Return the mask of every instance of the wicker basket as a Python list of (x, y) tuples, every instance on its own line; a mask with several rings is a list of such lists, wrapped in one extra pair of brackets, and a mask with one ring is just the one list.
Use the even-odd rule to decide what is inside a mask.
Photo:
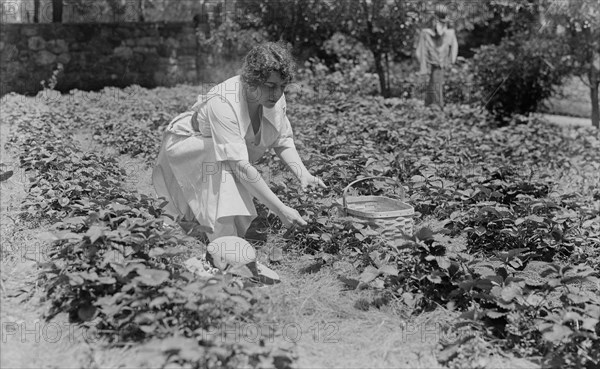
[(404, 202), (405, 198), (404, 188), (396, 181), (399, 185), (401, 198), (402, 199), (398, 200), (382, 196), (347, 196), (348, 190), (354, 185), (360, 182), (373, 179), (382, 179), (395, 180), (391, 178), (378, 176), (380, 177), (368, 177), (356, 180), (352, 182), (344, 189), (342, 199), (338, 199), (338, 203), (342, 206), (343, 211), (346, 216), (350, 215), (359, 218), (363, 222), (373, 227), (376, 231), (380, 231), (385, 238), (392, 240), (413, 235), (414, 222), (413, 218), (415, 214), (413, 207)]

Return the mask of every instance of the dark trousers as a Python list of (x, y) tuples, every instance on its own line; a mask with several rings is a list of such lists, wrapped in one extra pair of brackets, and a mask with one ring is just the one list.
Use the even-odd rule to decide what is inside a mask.
[(444, 79), (444, 74), (443, 69), (438, 66), (432, 65), (431, 70), (429, 82), (426, 93), (425, 100), (425, 105), (427, 106), (432, 104), (436, 104), (442, 109), (444, 105), (443, 91)]

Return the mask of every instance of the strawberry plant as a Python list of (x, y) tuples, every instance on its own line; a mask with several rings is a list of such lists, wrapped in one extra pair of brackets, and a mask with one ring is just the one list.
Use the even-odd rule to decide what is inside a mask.
[(255, 321), (260, 311), (253, 293), (229, 275), (216, 275), (208, 280), (200, 278), (185, 269), (181, 263), (191, 252), (184, 245), (197, 242), (174, 228), (166, 226), (161, 204), (154, 199), (123, 189), (124, 172), (112, 157), (94, 153), (83, 153), (64, 132), (60, 124), (52, 124), (52, 113), (46, 115), (17, 118), (18, 129), (27, 135), (13, 137), (13, 143), (21, 149), (21, 165), (25, 170), (35, 172), (24, 206), (23, 217), (31, 221), (50, 222), (50, 231), (42, 237), (52, 243), (48, 261), (41, 263), (40, 281), (44, 287), (50, 304), (45, 319), (51, 319), (58, 313), (67, 312), (71, 320), (89, 326), (115, 343), (131, 341), (166, 340), (176, 337), (186, 337), (200, 355), (191, 355), (185, 349), (174, 356), (171, 352), (162, 353), (168, 362), (197, 367), (235, 367), (274, 358), (271, 347), (242, 345), (205, 335), (227, 325)]
[[(316, 262), (302, 271), (315, 272), (342, 258), (356, 267), (356, 276), (339, 276), (348, 289), (370, 288), (379, 292), (380, 299), (357, 303), (359, 309), (399, 301), (415, 313), (441, 305), (464, 311), (462, 325), (477, 330), (482, 337), (520, 355), (542, 357), (549, 367), (594, 367), (598, 362), (598, 301), (593, 292), (596, 275), (593, 269), (600, 259), (600, 209), (597, 174), (600, 170), (600, 141), (585, 129), (563, 130), (529, 117), (526, 124), (495, 127), (486, 111), (474, 106), (449, 105), (442, 116), (412, 100), (386, 99), (337, 93), (319, 101), (298, 96), (287, 106), (298, 149), (308, 168), (329, 186), (325, 191), (301, 193), (290, 175), (275, 155), (267, 155), (258, 165), (283, 202), (299, 210), (309, 225), (288, 235), (286, 248), (309, 254)], [(187, 85), (171, 89), (106, 89), (98, 93), (76, 92), (22, 118), (25, 105), (15, 102), (13, 118), (25, 134), (12, 142), (22, 151), (21, 164), (37, 174), (23, 209), (27, 219), (53, 222), (56, 241), (51, 264), (46, 265), (48, 281), (52, 280), (55, 309), (69, 310), (74, 318), (100, 318), (103, 331), (146, 340), (151, 348), (165, 341), (157, 360), (180, 364), (195, 356), (194, 350), (217, 350), (219, 343), (200, 340), (199, 332), (212, 329), (216, 323), (255, 319), (258, 308), (252, 293), (219, 276), (210, 283), (193, 279), (177, 263), (190, 252), (179, 247), (187, 242), (162, 224), (162, 209), (154, 200), (125, 191), (121, 185), (124, 173), (111, 156), (80, 152), (67, 132), (76, 128), (93, 134), (97, 142), (119, 153), (142, 157), (150, 166), (159, 150), (160, 137), (169, 119), (193, 103), (199, 89)], [(342, 213), (338, 204), (345, 186), (357, 178), (382, 174), (399, 181), (407, 192), (407, 201), (415, 207), (417, 228), (413, 238), (388, 240), (366, 221)], [(241, 348), (230, 344), (209, 360), (232, 363), (245, 353), (250, 362), (264, 354), (261, 348)], [(375, 180), (352, 189), (354, 195), (380, 195), (398, 198), (397, 184)], [(262, 224), (275, 234), (282, 225), (274, 215), (267, 214)], [(418, 224), (427, 220), (438, 224), (436, 231)]]
[(503, 262), (499, 267), (492, 264), (479, 264), (490, 271), (480, 281), (480, 286), (486, 286), (481, 290), (476, 290), (470, 285), (460, 286), (471, 294), (476, 303), (471, 309), (460, 316), (475, 328), (483, 330), (489, 336), (501, 339), (502, 344), (506, 347), (527, 356), (541, 355), (547, 366), (591, 367), (598, 364), (597, 345), (600, 328), (600, 299), (594, 294), (582, 287), (579, 283), (598, 283), (597, 272), (589, 267), (561, 267), (555, 264), (548, 264), (548, 268), (535, 275), (521, 276), (517, 271), (523, 263), (523, 250), (515, 250), (511, 252), (498, 254), (498, 261)]

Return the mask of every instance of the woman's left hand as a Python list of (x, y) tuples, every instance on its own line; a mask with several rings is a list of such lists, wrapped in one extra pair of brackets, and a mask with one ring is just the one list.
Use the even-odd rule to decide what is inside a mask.
[(300, 177), (300, 181), (301, 187), (303, 191), (307, 189), (308, 188), (327, 188), (327, 187), (321, 179), (317, 177), (310, 174), (307, 174), (307, 175)]

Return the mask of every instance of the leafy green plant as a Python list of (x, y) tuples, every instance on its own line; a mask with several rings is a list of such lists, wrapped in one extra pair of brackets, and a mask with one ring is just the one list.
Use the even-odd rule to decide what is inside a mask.
[[(416, 101), (341, 94), (325, 99), (287, 105), (298, 149), (311, 172), (322, 178), (329, 188), (321, 192), (300, 192), (294, 180), (275, 155), (269, 155), (258, 165), (281, 200), (300, 211), (309, 225), (288, 235), (283, 248), (309, 254), (314, 262), (300, 271), (307, 273), (317, 272), (339, 260), (349, 261), (356, 273), (339, 277), (349, 289), (374, 289), (378, 298), (357, 303), (360, 308), (380, 307), (392, 302), (416, 313), (442, 305), (465, 312), (465, 327), (476, 327), (479, 336), (521, 355), (565, 358), (564, 367), (593, 366), (597, 356), (594, 344), (598, 333), (590, 331), (597, 305), (593, 296), (593, 269), (599, 260), (600, 236), (597, 179), (600, 143), (585, 127), (568, 133), (530, 117), (529, 124), (498, 128), (490, 123), (490, 114), (475, 106), (449, 104), (443, 116), (435, 114)], [(156, 362), (188, 364), (197, 349), (212, 359), (204, 366), (231, 365), (244, 356), (249, 364), (271, 353), (255, 346), (243, 348), (200, 340), (201, 345), (192, 345), (200, 336), (194, 329), (212, 329), (221, 322), (256, 319), (258, 308), (251, 294), (225, 277), (215, 277), (209, 289), (205, 282), (188, 278), (177, 262), (187, 254), (178, 246), (187, 243), (162, 225), (160, 204), (122, 189), (123, 171), (109, 155), (82, 153), (67, 132), (77, 129), (95, 132), (95, 140), (117, 152), (137, 156), (152, 165), (163, 130), (170, 118), (193, 103), (198, 87), (181, 86), (171, 89), (106, 89), (100, 92), (74, 92), (36, 112), (10, 95), (8, 118), (18, 122), (21, 135), (11, 141), (21, 152), (22, 166), (37, 172), (24, 211), (28, 219), (53, 222), (57, 235), (53, 264), (44, 265), (55, 284), (53, 299), (58, 309), (71, 311), (74, 318), (91, 316), (102, 321), (105, 334), (120, 332), (133, 339), (146, 339), (151, 348), (165, 341)], [(416, 224), (431, 220), (437, 227), (417, 226), (414, 238), (387, 240), (368, 222), (342, 213), (337, 205), (346, 185), (361, 176), (383, 175), (399, 180), (416, 212)], [(397, 186), (383, 180), (357, 186), (354, 194), (399, 197)], [(283, 233), (279, 220), (269, 213), (263, 221), (272, 233)], [(588, 279), (577, 292), (568, 278), (572, 275)], [(194, 314), (205, 307), (212, 324)], [(195, 300), (188, 306), (180, 300), (189, 294)]]
[[(460, 104), (479, 104), (482, 100), (480, 89), (474, 84), (474, 76), (472, 63), (470, 59), (466, 59), (459, 57), (457, 64), (445, 71), (444, 78), (444, 99), (447, 103)], [(393, 71), (390, 76), (391, 92), (392, 96), (408, 99), (413, 99), (423, 100), (427, 91), (429, 80), (429, 75), (417, 75), (418, 67), (412, 60), (408, 66), (407, 63), (399, 63), (395, 66)]]
[(475, 83), (481, 87), (485, 107), (497, 116), (502, 118), (517, 114), (526, 114), (537, 110), (541, 102), (552, 95), (568, 71), (561, 58), (565, 55), (565, 45), (553, 39), (540, 37), (530, 39), (527, 32), (503, 39), (499, 45), (492, 45), (482, 46), (475, 54), (473, 61), (475, 76)]
[[(275, 360), (271, 349), (250, 344), (244, 346), (207, 335), (228, 325), (254, 321), (258, 315), (257, 300), (252, 292), (230, 274), (217, 275), (209, 279), (203, 279), (186, 270), (180, 261), (191, 253), (184, 245), (194, 240), (172, 227), (165, 226), (162, 204), (146, 196), (123, 189), (124, 172), (113, 158), (94, 153), (82, 153), (58, 124), (49, 123), (55, 117), (51, 113), (38, 117), (21, 117), (19, 129), (27, 135), (15, 137), (13, 141), (21, 148), (21, 165), (24, 170), (35, 172), (24, 207), (23, 216), (30, 221), (51, 222), (51, 231), (41, 237), (52, 244), (48, 260), (41, 263), (40, 283), (44, 286), (50, 305), (45, 318), (52, 319), (56, 314), (66, 312), (71, 320), (86, 325), (115, 342), (166, 340), (181, 336), (188, 339), (187, 351), (163, 352), (165, 364), (174, 362), (195, 367), (238, 367), (241, 362), (255, 365), (266, 359)], [(191, 346), (202, 355), (190, 355)]]
[(56, 87), (58, 83), (58, 79), (59, 75), (63, 72), (64, 67), (62, 63), (57, 63), (56, 67), (53, 71), (51, 76), (46, 82), (45, 80), (40, 82), (41, 85), (44, 90), (55, 90)]
[(593, 348), (598, 339), (600, 312), (600, 300), (596, 295), (574, 283), (598, 283), (597, 272), (588, 266), (562, 267), (555, 264), (548, 264), (548, 268), (535, 275), (521, 277), (517, 271), (523, 263), (523, 250), (514, 250), (507, 253), (500, 253), (497, 259), (503, 263), (498, 266), (487, 263), (479, 264), (491, 272), (479, 280), (487, 282), (479, 284), (486, 287), (480, 292), (473, 289), (468, 290), (475, 299), (476, 303), (473, 309), (463, 313), (461, 317), (490, 336), (499, 338), (506, 347), (528, 356), (541, 355), (548, 367), (592, 367), (599, 362), (598, 352)]

